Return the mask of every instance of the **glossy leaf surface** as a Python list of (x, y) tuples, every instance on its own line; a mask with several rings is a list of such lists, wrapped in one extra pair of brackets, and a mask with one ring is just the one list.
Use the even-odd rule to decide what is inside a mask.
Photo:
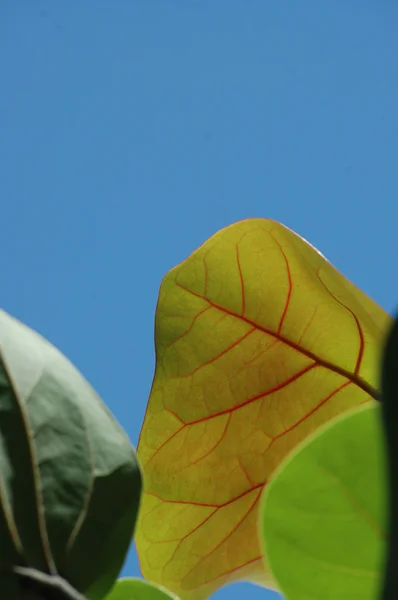
[(306, 600), (313, 598), (350, 600), (354, 599), (373, 600), (380, 598), (387, 542), (386, 520), (387, 468), (380, 405), (373, 404), (357, 408), (338, 418), (315, 433), (284, 461), (265, 491), (260, 510), (261, 524), (266, 560), (278, 582), (284, 596), (290, 600)]
[(145, 473), (145, 487), (136, 536), (136, 543), (143, 576), (163, 585), (184, 599), (203, 598), (225, 583), (239, 579), (251, 580), (273, 587), (272, 578), (263, 564), (257, 529), (259, 499), (264, 485), (285, 456), (302, 440), (319, 426), (345, 410), (378, 397), (378, 365), (382, 338), (391, 319), (384, 311), (346, 279), (313, 247), (289, 229), (271, 220), (250, 219), (221, 230), (182, 263), (167, 274), (161, 285), (155, 322), (156, 370), (137, 452)]
[(121, 578), (116, 583), (109, 595), (107, 595), (106, 600), (178, 600), (176, 596), (173, 595), (164, 589), (141, 579), (135, 578)]
[[(1, 542), (0, 567), (10, 573), (15, 566), (26, 567), (44, 574), (59, 575), (90, 599), (102, 598), (114, 583), (127, 553), (137, 513), (141, 487), (141, 474), (133, 448), (125, 433), (87, 382), (66, 358), (39, 335), (0, 310), (0, 538)], [(15, 586), (15, 577), (2, 575), (0, 579), (0, 598), (6, 597), (11, 586)], [(29, 577), (23, 580), (28, 586)]]

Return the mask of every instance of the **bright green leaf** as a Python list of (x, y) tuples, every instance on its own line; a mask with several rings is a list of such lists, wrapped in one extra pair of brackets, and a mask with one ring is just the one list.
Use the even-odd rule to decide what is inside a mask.
[(265, 490), (260, 511), (260, 524), (266, 559), (287, 600), (378, 600), (382, 580), (386, 545), (386, 497), (387, 487), (385, 454), (380, 405), (372, 404), (352, 410), (317, 431), (284, 461)]
[(156, 371), (138, 446), (138, 454), (145, 473), (145, 487), (135, 539), (143, 575), (147, 579), (163, 585), (185, 600), (201, 600), (223, 585), (235, 580), (249, 580), (273, 587), (274, 581), (263, 561), (258, 532), (258, 502), (264, 486), (280, 463), (297, 445), (318, 427), (349, 408), (379, 397), (379, 364), (384, 334), (390, 322), (390, 316), (343, 276), (310, 244), (281, 224), (265, 219), (250, 219), (227, 227), (209, 239), (186, 260), (168, 273), (161, 284), (155, 322)]
[(138, 508), (141, 488), (141, 474), (134, 450), (126, 434), (88, 383), (66, 358), (43, 338), (4, 312), (0, 311), (0, 524), (1, 545), (0, 567), (9, 569), (15, 564), (45, 573), (60, 574), (77, 590), (94, 599), (103, 597), (113, 584), (122, 566), (130, 543)]
[(172, 593), (159, 586), (150, 583), (138, 578), (121, 578), (116, 583), (109, 595), (107, 595), (106, 600), (179, 600)]

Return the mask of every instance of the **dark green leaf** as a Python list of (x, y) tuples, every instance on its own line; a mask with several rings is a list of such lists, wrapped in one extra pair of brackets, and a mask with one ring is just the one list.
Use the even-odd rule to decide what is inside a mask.
[(49, 575), (35, 569), (20, 567), (14, 567), (13, 572), (19, 576), (20, 588), (24, 593), (23, 599), (27, 596), (36, 596), (42, 600), (85, 600), (85, 598), (78, 592), (64, 579), (57, 575)]
[(77, 590), (92, 599), (102, 598), (112, 586), (122, 566), (130, 543), (137, 514), (141, 489), (141, 472), (132, 446), (126, 434), (88, 383), (66, 358), (43, 338), (0, 310), (0, 503), (1, 569), (17, 564), (53, 575), (59, 574)]
[(10, 567), (19, 560), (25, 560), (33, 567), (44, 570), (49, 569), (49, 557), (46, 553), (47, 543), (43, 517), (39, 507), (37, 472), (37, 464), (26, 409), (15, 387), (5, 361), (2, 346), (0, 346), (0, 499), (1, 505), (0, 516), (1, 568)]
[(389, 471), (389, 544), (385, 579), (382, 600), (396, 600), (398, 596), (398, 472), (398, 320), (395, 319), (386, 344), (382, 369), (382, 412), (387, 442), (387, 447)]

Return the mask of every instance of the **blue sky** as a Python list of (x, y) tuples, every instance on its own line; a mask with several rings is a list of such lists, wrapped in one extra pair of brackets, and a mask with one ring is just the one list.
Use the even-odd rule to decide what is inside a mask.
[[(313, 243), (347, 276), (390, 312), (398, 303), (397, 257), (398, 127), (397, 4), (395, 0), (286, 0), (282, 2), (258, 0), (117, 0), (47, 0), (2, 0), (0, 7), (0, 192), (2, 215), (2, 307), (47, 337), (77, 365), (106, 401), (136, 444), (154, 371), (153, 323), (158, 290), (163, 275), (220, 228), (246, 217), (271, 217), (289, 226)], [(216, 593), (217, 600), (241, 598), (272, 600), (278, 596), (247, 584), (237, 584)], [(139, 574), (134, 550), (130, 552), (123, 574)]]

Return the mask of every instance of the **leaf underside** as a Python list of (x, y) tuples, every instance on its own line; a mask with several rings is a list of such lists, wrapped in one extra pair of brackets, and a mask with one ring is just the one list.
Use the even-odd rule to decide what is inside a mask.
[(276, 584), (264, 565), (258, 534), (258, 502), (263, 489), (276, 468), (295, 446), (318, 427), (347, 409), (378, 398), (378, 365), (381, 341), (391, 319), (384, 311), (345, 278), (313, 247), (286, 227), (267, 219), (248, 219), (221, 230), (164, 278), (160, 290), (155, 322), (156, 370), (138, 447), (138, 454), (145, 473), (145, 486), (135, 540), (143, 576), (166, 587), (185, 600), (200, 600), (230, 581), (244, 579), (272, 587)]

